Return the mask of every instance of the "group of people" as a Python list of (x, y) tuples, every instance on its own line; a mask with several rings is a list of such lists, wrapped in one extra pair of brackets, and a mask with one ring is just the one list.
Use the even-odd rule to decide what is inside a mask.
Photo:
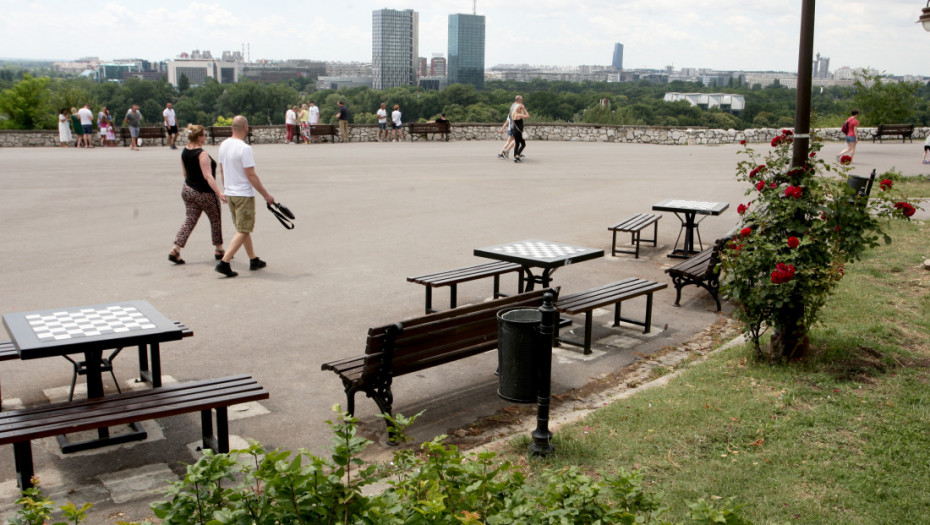
[(392, 142), (399, 142), (403, 140), (403, 120), (399, 105), (395, 104), (390, 115), (390, 122), (388, 121), (387, 104), (382, 102), (376, 113), (378, 120), (378, 142), (387, 142), (393, 134)]
[[(93, 137), (95, 133), (95, 123), (94, 116), (89, 104), (85, 104), (81, 109), (71, 108), (69, 113), (68, 108), (63, 108), (58, 115), (59, 125), (59, 139), (61, 147), (66, 147), (75, 139), (75, 147), (94, 148)], [(116, 130), (113, 118), (108, 107), (103, 107), (98, 113), (96, 119), (96, 128), (99, 139), (99, 147), (116, 146)], [(123, 122), (129, 129), (131, 138), (131, 149), (138, 150), (141, 146), (140, 135), (143, 119), (138, 104), (132, 104), (124, 117)], [(177, 149), (176, 142), (178, 135), (177, 117), (171, 102), (168, 102), (163, 112), (164, 124), (167, 130), (170, 149)]]
[(295, 105), (287, 110), (285, 116), (285, 124), (287, 132), (285, 142), (289, 144), (292, 143), (298, 143), (302, 140), (308, 144), (314, 140), (310, 130), (310, 126), (319, 124), (320, 112), (313, 99), (307, 103), (302, 104), (300, 108)]
[(498, 158), (503, 159), (509, 159), (509, 150), (513, 150), (513, 159), (515, 163), (521, 163), (523, 158), (523, 151), (526, 146), (525, 139), (523, 135), (524, 129), (524, 120), (531, 118), (523, 103), (523, 96), (517, 95), (513, 104), (511, 106), (507, 118), (498, 133), (502, 135), (506, 129), (508, 136), (507, 141), (502, 149), (498, 154)]
[[(200, 125), (188, 125), (188, 142), (181, 154), (182, 173), (184, 178), (181, 196), (186, 208), (185, 219), (168, 254), (168, 260), (176, 265), (185, 264), (185, 260), (181, 258), (181, 252), (202, 214), (206, 214), (211, 226), (211, 236), (216, 264), (215, 271), (229, 278), (238, 276), (229, 264), (240, 248), (244, 248), (249, 258), (249, 271), (255, 271), (266, 267), (266, 263), (255, 254), (251, 236), (255, 222), (255, 193), (259, 193), (269, 205), (275, 203), (275, 199), (263, 186), (256, 172), (252, 148), (244, 140), (248, 134), (248, 120), (240, 115), (233, 118), (231, 129), (232, 136), (222, 142), (218, 154), (219, 162), (214, 161), (203, 148), (207, 136), (205, 128)], [(236, 232), (225, 251), (222, 232), (221, 207), (223, 203), (228, 206)], [(218, 165), (222, 179), (222, 186), (215, 175)]]

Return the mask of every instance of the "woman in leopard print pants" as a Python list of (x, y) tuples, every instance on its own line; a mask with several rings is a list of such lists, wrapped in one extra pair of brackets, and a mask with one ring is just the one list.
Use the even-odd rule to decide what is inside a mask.
[(189, 125), (187, 129), (188, 133), (188, 143), (182, 153), (182, 165), (185, 178), (182, 194), (186, 209), (186, 217), (176, 237), (174, 245), (169, 253), (168, 260), (176, 264), (185, 264), (184, 260), (180, 258), (180, 249), (184, 247), (202, 213), (206, 213), (211, 225), (212, 242), (215, 247), (215, 259), (221, 259), (224, 254), (221, 223), (220, 204), (226, 202), (226, 198), (215, 179), (216, 162), (202, 149), (206, 136), (204, 127), (199, 125)]

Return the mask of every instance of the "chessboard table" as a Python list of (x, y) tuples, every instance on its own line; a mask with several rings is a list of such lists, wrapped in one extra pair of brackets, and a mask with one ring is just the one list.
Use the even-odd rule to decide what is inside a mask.
[[(523, 278), (526, 283), (525, 291), (532, 291), (536, 283), (548, 288), (553, 273), (560, 267), (605, 256), (603, 250), (581, 247), (560, 243), (537, 240), (524, 240), (474, 250), (474, 255), (487, 258), (516, 263), (523, 266)], [(543, 268), (542, 272), (539, 276), (532, 273), (532, 268)]]
[[(161, 386), (159, 343), (181, 339), (183, 335), (180, 327), (160, 313), (148, 301), (134, 300), (106, 304), (3, 314), (2, 321), (22, 360), (27, 360), (83, 353), (86, 370), (88, 398), (103, 397), (103, 351), (131, 346), (140, 346), (140, 375), (156, 386)], [(144, 432), (110, 438), (106, 427), (98, 431), (99, 439), (79, 444), (63, 444), (63, 451), (68, 452), (145, 438)], [(145, 346), (151, 347), (152, 370), (148, 371), (148, 363), (142, 364)]]
[[(681, 228), (673, 250), (669, 253), (667, 257), (682, 258), (688, 258), (700, 252), (703, 248), (698, 227), (700, 222), (708, 216), (716, 216), (721, 214), (728, 208), (729, 204), (725, 202), (715, 202), (697, 201), (682, 199), (667, 199), (654, 205), (652, 209), (656, 211), (666, 211), (674, 213), (681, 222)], [(696, 233), (701, 250), (694, 250), (694, 237)], [(677, 248), (682, 236), (684, 232), (684, 240), (682, 248)], [(697, 214), (705, 216), (699, 221), (695, 221)]]

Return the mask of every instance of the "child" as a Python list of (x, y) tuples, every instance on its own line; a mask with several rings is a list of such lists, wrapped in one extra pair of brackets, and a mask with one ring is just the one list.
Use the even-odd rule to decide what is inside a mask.
[(107, 142), (107, 146), (115, 146), (115, 129), (111, 118), (107, 122), (106, 138)]
[(928, 155), (930, 155), (930, 136), (929, 134), (924, 143), (924, 151), (922, 163), (925, 164), (930, 164), (930, 160), (928, 160)]

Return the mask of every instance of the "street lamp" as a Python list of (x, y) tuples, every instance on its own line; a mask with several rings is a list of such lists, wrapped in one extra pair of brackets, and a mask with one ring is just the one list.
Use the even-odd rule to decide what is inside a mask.
[(922, 8), (922, 13), (919, 18), (918, 22), (922, 24), (923, 28), (927, 31), (930, 31), (930, 0), (928, 0), (927, 7)]

